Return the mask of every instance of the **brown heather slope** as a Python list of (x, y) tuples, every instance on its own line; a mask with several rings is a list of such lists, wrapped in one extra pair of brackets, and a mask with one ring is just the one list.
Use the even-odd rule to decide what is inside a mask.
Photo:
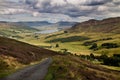
[(77, 24), (73, 26), (70, 30), (72, 32), (98, 32), (113, 33), (120, 33), (120, 17), (116, 17), (114, 18), (110, 18), (101, 20), (97, 20), (91, 19), (91, 20), (80, 23)]
[(31, 62), (39, 60), (43, 58), (52, 56), (56, 55), (56, 52), (44, 49), (31, 45), (30, 45), (26, 43), (20, 42), (15, 40), (2, 37), (0, 37), (0, 57), (5, 58), (4, 56), (6, 56), (10, 57), (15, 58), (17, 62), (21, 63), (28, 64)]
[(63, 55), (65, 56), (57, 56), (53, 57), (53, 62), (49, 68), (48, 74), (47, 75), (45, 79), (46, 80), (120, 80), (120, 72), (118, 71), (110, 70), (103, 67), (99, 65), (91, 63), (91, 62), (81, 59), (80, 57), (67, 55), (68, 56)]

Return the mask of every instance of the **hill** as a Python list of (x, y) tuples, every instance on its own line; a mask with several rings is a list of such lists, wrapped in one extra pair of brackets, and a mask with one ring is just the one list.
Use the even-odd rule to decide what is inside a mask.
[(29, 21), (27, 22), (17, 22), (18, 24), (22, 24), (23, 26), (23, 24), (27, 26), (33, 27), (40, 26), (47, 26), (53, 24), (46, 21)]
[(0, 22), (0, 36), (8, 37), (19, 38), (23, 38), (19, 36), (19, 34), (24, 33), (29, 33), (33, 32), (38, 31), (37, 29), (30, 27), (26, 26), (23, 24), (19, 24), (11, 22)]
[[(82, 54), (86, 55), (87, 54), (93, 53), (97, 55), (106, 54), (110, 56), (112, 56), (114, 54), (120, 54), (120, 40), (119, 36), (120, 38), (119, 32), (120, 34), (120, 18), (118, 17), (114, 17), (116, 18), (110, 18), (102, 20), (91, 20), (80, 23), (79, 23), (75, 25), (71, 28), (66, 31), (66, 30), (58, 32), (44, 36), (45, 37), (40, 40), (42, 43), (42, 40), (44, 41), (43, 43), (49, 43), (51, 45), (52, 43), (53, 47), (51, 48), (48, 48), (56, 51), (61, 51), (63, 49), (67, 49), (68, 51), (78, 55)], [(96, 45), (96, 50), (95, 48), (93, 49), (92, 47), (95, 43)], [(59, 44), (59, 47), (54, 47), (57, 44)], [(114, 45), (117, 47), (111, 47), (111, 45), (114, 46)], [(107, 48), (106, 46), (107, 43)], [(105, 47), (104, 45), (105, 43)]]
[(12, 39), (1, 37), (0, 38), (0, 77), (1, 77), (3, 73), (10, 72), (8, 71), (12, 69), (13, 70), (14, 70), (21, 67), (20, 65), (24, 65), (28, 64), (27, 65), (31, 63), (32, 62), (34, 62), (42, 59), (48, 57), (56, 55), (56, 52), (40, 48), (29, 44), (17, 41)]
[(32, 31), (33, 29), (33, 31), (37, 29), (30, 27), (23, 24), (19, 24), (15, 22), (2, 22), (1, 20), (0, 24), (0, 28), (15, 29), (19, 29), (30, 30)]
[(49, 69), (48, 75), (46, 76), (45, 80), (119, 80), (120, 78), (120, 72), (108, 69), (105, 68), (97, 64), (90, 63), (89, 61), (84, 60), (79, 57), (75, 56), (70, 56), (66, 55), (68, 56), (56, 56), (53, 58), (53, 62)]
[(49, 70), (45, 80), (54, 80), (52, 79), (59, 80), (96, 80), (94, 79), (101, 80), (118, 80), (120, 79), (119, 74), (120, 76), (120, 72), (104, 68), (103, 67), (92, 63), (88, 61), (84, 60), (77, 56), (71, 55), (57, 55), (57, 53), (53, 51), (48, 50), (37, 47), (26, 43), (20, 42), (15, 40), (2, 37), (0, 37), (0, 77), (2, 77), (6, 75), (5, 73), (9, 73), (9, 70), (16, 69), (20, 68), (22, 64), (23, 65), (30, 64), (32, 62), (38, 61), (44, 58), (48, 57), (52, 57), (53, 61), (53, 62), (49, 68)]
[[(62, 21), (54, 23), (52, 23), (45, 21), (32, 21), (28, 22), (17, 22), (18, 24), (22, 24), (23, 26), (23, 24), (27, 26), (28, 26), (41, 30), (46, 29), (50, 29), (48, 28), (52, 29), (57, 28), (58, 29), (62, 29), (69, 28), (76, 24), (78, 22), (74, 22)], [(44, 29), (44, 27), (45, 27), (45, 28)]]
[(116, 17), (114, 18), (110, 18), (101, 20), (97, 20), (91, 19), (91, 20), (80, 23), (77, 24), (73, 26), (70, 30), (70, 31), (75, 32), (97, 32), (112, 33), (120, 33), (120, 17)]

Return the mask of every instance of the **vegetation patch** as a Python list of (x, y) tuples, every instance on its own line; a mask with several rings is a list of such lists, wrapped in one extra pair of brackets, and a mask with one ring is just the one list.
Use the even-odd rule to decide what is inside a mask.
[(63, 55), (65, 56), (57, 56), (53, 57), (53, 62), (49, 68), (48, 74), (47, 75), (45, 79), (46, 80), (119, 80), (120, 78), (118, 75), (120, 75), (120, 73), (119, 72), (110, 70), (102, 67), (98, 65), (93, 64), (85, 60), (81, 59), (81, 58), (76, 56), (66, 55), (67, 56)]
[(70, 36), (72, 37), (60, 38), (59, 38), (48, 41), (46, 41), (50, 43), (53, 42), (51, 43), (56, 42), (60, 42), (64, 43), (65, 42), (69, 42), (82, 41), (90, 39), (90, 38), (83, 36)]

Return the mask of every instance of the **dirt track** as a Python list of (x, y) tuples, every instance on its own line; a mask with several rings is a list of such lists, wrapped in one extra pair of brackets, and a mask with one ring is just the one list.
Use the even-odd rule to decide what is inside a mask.
[[(3, 79), (2, 80), (44, 80), (44, 78), (47, 73), (48, 70), (48, 68), (51, 62), (52, 62), (52, 59), (50, 58), (44, 60), (43, 62), (40, 63), (40, 64), (37, 64), (26, 68), (22, 70), (19, 71)], [(1, 80), (1, 79), (0, 80)]]

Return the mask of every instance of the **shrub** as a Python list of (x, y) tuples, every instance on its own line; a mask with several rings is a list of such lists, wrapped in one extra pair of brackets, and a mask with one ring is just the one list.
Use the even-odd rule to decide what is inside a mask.
[(56, 44), (55, 48), (56, 46), (56, 48), (59, 47), (59, 44)]
[(104, 43), (100, 46), (103, 48), (107, 48), (107, 49), (111, 48), (115, 48), (120, 47), (115, 43)]
[(68, 33), (68, 31), (64, 31), (64, 33)]
[(97, 50), (98, 48), (96, 47), (98, 47), (96, 43), (93, 43), (91, 47), (89, 49)]
[(0, 60), (0, 72), (8, 68), (8, 64), (4, 61), (1, 59)]
[(95, 57), (93, 53), (91, 53), (90, 56), (90, 58), (95, 59)]

